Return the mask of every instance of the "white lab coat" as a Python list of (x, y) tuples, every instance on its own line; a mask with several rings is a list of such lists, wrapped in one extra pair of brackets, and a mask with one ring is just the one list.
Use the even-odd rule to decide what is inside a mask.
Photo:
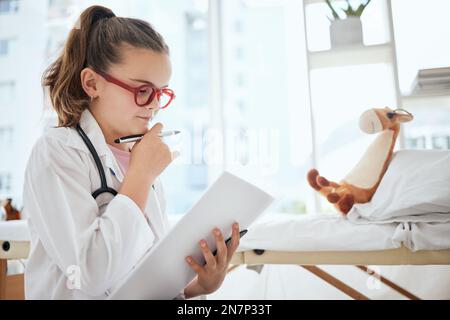
[[(170, 228), (165, 210), (165, 202), (161, 183), (158, 179), (150, 191), (144, 215), (135, 202), (127, 196), (119, 194), (115, 197), (105, 193), (94, 200), (91, 193), (100, 187), (100, 178), (92, 156), (76, 130), (71, 128), (52, 128), (38, 140), (33, 149), (26, 168), (24, 190), (24, 213), (27, 217), (31, 236), (31, 250), (25, 273), (26, 299), (105, 299), (107, 290), (113, 290), (115, 285), (129, 272), (138, 261)], [(89, 110), (85, 110), (81, 116), (80, 125), (92, 142), (103, 164), (108, 185), (118, 191), (124, 177), (115, 158), (107, 145), (100, 127)]]

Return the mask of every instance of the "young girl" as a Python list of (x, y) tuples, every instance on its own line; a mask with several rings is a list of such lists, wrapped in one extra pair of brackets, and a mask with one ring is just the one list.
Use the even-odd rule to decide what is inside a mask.
[[(25, 174), (24, 203), (31, 235), (31, 251), (25, 274), (26, 299), (103, 299), (139, 260), (169, 230), (162, 187), (158, 177), (177, 155), (172, 153), (159, 135), (163, 126), (158, 122), (148, 131), (148, 124), (159, 109), (168, 107), (175, 95), (167, 86), (171, 75), (169, 50), (162, 37), (147, 22), (137, 19), (118, 17), (109, 9), (99, 6), (91, 6), (82, 13), (67, 40), (63, 53), (46, 71), (43, 78), (43, 85), (48, 86), (53, 107), (58, 115), (59, 127), (51, 129), (36, 142), (30, 157)], [(203, 239), (199, 244), (207, 263), (203, 267), (190, 257), (186, 257), (186, 261), (198, 275), (180, 294), (181, 298), (189, 298), (214, 292), (223, 282), (229, 262), (239, 243), (239, 225), (233, 224), (232, 244), (227, 247), (219, 229), (213, 230), (217, 244), (217, 256), (213, 255)], [(141, 141), (132, 144), (116, 144), (114, 139), (133, 134), (145, 134)]]

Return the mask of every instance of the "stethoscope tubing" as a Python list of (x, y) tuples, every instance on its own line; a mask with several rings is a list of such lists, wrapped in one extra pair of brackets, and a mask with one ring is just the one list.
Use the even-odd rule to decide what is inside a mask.
[(95, 200), (100, 194), (106, 193), (110, 193), (114, 196), (116, 196), (117, 192), (115, 189), (108, 187), (104, 170), (103, 166), (96, 150), (92, 143), (79, 124), (77, 124), (76, 127), (79, 134), (88, 148), (94, 159), (97, 168), (99, 173), (101, 183), (101, 187), (96, 190), (91, 194)]

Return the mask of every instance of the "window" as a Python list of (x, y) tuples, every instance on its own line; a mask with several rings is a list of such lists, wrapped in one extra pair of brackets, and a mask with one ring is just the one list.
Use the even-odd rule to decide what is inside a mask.
[(8, 54), (9, 50), (9, 48), (10, 40), (4, 39), (0, 39), (0, 56), (6, 56)]
[(208, 44), (208, 2), (203, 0), (188, 2), (181, 0), (176, 0), (169, 6), (155, 6), (148, 16), (140, 16), (151, 22), (163, 35), (171, 50), (171, 57), (174, 70), (170, 86), (176, 91), (177, 97), (171, 107), (160, 112), (158, 121), (162, 121), (167, 127), (180, 129), (183, 133), (178, 137), (171, 138), (166, 140), (170, 147), (180, 151), (180, 157), (164, 171), (161, 177), (166, 195), (168, 212), (172, 214), (181, 214), (186, 212), (199, 198), (210, 182), (210, 171), (203, 156), (203, 148), (209, 127), (210, 111), (208, 107), (209, 91)]
[(238, 20), (234, 22), (234, 30), (236, 33), (240, 33), (243, 32), (244, 25), (244, 21), (240, 20)]
[[(48, 3), (48, 18), (52, 19), (53, 18), (67, 18), (70, 14), (73, 9), (73, 6), (76, 5), (77, 1), (67, 0), (49, 0)], [(88, 4), (85, 6), (89, 6)]]
[[(162, 2), (136, 1), (131, 4), (125, 4), (121, 1), (112, 1), (105, 4), (120, 16), (131, 16), (148, 21), (161, 33), (170, 47), (172, 64), (174, 70), (170, 85), (176, 92), (177, 98), (169, 109), (160, 112), (157, 121), (162, 121), (167, 128), (182, 129), (183, 136), (167, 140), (173, 148), (179, 148), (183, 155), (163, 173), (162, 178), (166, 195), (169, 213), (184, 213), (198, 198), (211, 181), (210, 171), (204, 160), (202, 151), (210, 120), (210, 112), (208, 108), (209, 90), (208, 43), (208, 1), (203, 0), (197, 1), (172, 0), (168, 6)], [(13, 85), (0, 78), (0, 104), (6, 103), (15, 105), (14, 113), (7, 119), (14, 119), (21, 115), (27, 115), (26, 124), (22, 127), (34, 133), (38, 125), (42, 126), (42, 132), (56, 124), (53, 114), (43, 115), (41, 106), (38, 102), (43, 101), (40, 83), (40, 73), (57, 55), (80, 12), (90, 5), (98, 4), (96, 1), (72, 0), (48, 0), (50, 1), (20, 2), (28, 10), (23, 10), (23, 19), (10, 30), (27, 30), (22, 33), (4, 31), (2, 35), (13, 37), (0, 39), (0, 56), (5, 58), (8, 65), (16, 65), (18, 61), (12, 54), (12, 40), (17, 37), (38, 39), (42, 42), (19, 41), (21, 52), (33, 52), (33, 66), (42, 66), (40, 71), (33, 69), (33, 77), (24, 81), (25, 77), (29, 77), (31, 72), (11, 73), (15, 77)], [(0, 154), (10, 147), (15, 134), (22, 134), (23, 130), (14, 131), (0, 119)], [(1, 164), (1, 170), (9, 172), (23, 172), (25, 161), (17, 162), (4, 160)], [(35, 20), (25, 15), (48, 10), (47, 15), (43, 15), (44, 23), (34, 25)], [(31, 150), (32, 140), (27, 141), (28, 147), (15, 147), (18, 153), (12, 157), (28, 158), (29, 154), (24, 154), (26, 150)], [(12, 11), (13, 1), (1, 1), (0, 5), (3, 12), (7, 10)], [(17, 96), (17, 92), (26, 92), (26, 99)], [(21, 199), (21, 193), (11, 195), (17, 199)], [(31, 134), (35, 141), (39, 134)], [(22, 141), (22, 136), (18, 136), (16, 141)], [(25, 88), (21, 87), (25, 82), (29, 87)], [(23, 183), (19, 180), (14, 185)], [(17, 187), (18, 192), (22, 189)]]
[[(435, 90), (418, 94), (412, 93), (413, 86), (418, 70), (429, 68), (446, 67), (450, 66), (450, 42), (442, 40), (450, 37), (450, 22), (445, 13), (450, 10), (450, 3), (445, 0), (432, 0), (428, 1), (412, 0), (392, 0), (397, 48), (400, 88), (404, 97), (402, 101), (404, 107), (414, 114), (414, 120), (404, 126), (405, 140), (406, 146), (412, 148), (443, 149), (449, 149), (448, 140), (450, 133), (450, 96), (448, 90)], [(417, 16), (421, 19), (423, 23), (417, 23)]]
[[(316, 131), (317, 167), (321, 175), (331, 180), (338, 182), (355, 166), (373, 139), (373, 135), (365, 134), (359, 129), (358, 122), (359, 117), (369, 106), (376, 107), (390, 106), (395, 105), (395, 86), (391, 66), (383, 64), (373, 64), (371, 65), (351, 66), (327, 69), (321, 69), (312, 72), (311, 78), (312, 88), (312, 95), (314, 99), (314, 111)], [(334, 212), (334, 208), (321, 196), (321, 211), (327, 211)], [(325, 87), (327, 94), (322, 94)]]
[[(450, 43), (442, 40), (450, 36), (450, 22), (446, 14), (450, 8), (450, 3), (445, 0), (430, 0), (426, 1), (416, 0), (398, 0), (392, 1), (393, 9), (393, 17), (395, 24), (395, 33), (397, 48), (400, 84), (403, 93), (407, 93), (411, 90), (411, 86), (418, 70), (423, 68), (442, 67), (450, 66)], [(421, 18), (423, 23), (418, 23), (417, 17)], [(404, 14), (407, 10), (408, 14)]]
[(3, 57), (11, 54), (12, 53), (15, 41), (14, 39), (0, 39), (0, 57)]
[(450, 137), (450, 102), (446, 105), (436, 105), (433, 101), (433, 97), (431, 97), (429, 101), (419, 100), (419, 105), (408, 109), (416, 116), (412, 122), (405, 125), (405, 143), (407, 148), (420, 149), (450, 149), (449, 141)]
[[(373, 138), (359, 131), (357, 121), (361, 112), (370, 107), (396, 104), (396, 88), (392, 65), (384, 63), (322, 69), (315, 69), (311, 74), (312, 108), (309, 99), (307, 51), (327, 50), (330, 46), (327, 5), (320, 1), (313, 1), (306, 8), (304, 21), (302, 1), (294, 0), (205, 0), (137, 1), (125, 2), (116, 0), (105, 2), (117, 15), (137, 17), (150, 22), (163, 36), (170, 47), (173, 73), (170, 85), (178, 95), (172, 106), (160, 112), (156, 120), (164, 123), (167, 129), (181, 129), (183, 134), (166, 140), (171, 148), (181, 150), (181, 156), (162, 173), (168, 213), (182, 214), (192, 206), (211, 182), (225, 169), (244, 177), (273, 193), (277, 200), (269, 212), (299, 214), (314, 212), (315, 207), (315, 193), (306, 182), (306, 174), (313, 165), (314, 149), (319, 171), (332, 180), (340, 180), (358, 159)], [(0, 80), (0, 105), (14, 105), (14, 113), (0, 120), (0, 155), (16, 141), (17, 150), (12, 159), (29, 157), (24, 150), (30, 150), (32, 142), (21, 138), (23, 134), (38, 139), (35, 129), (39, 123), (44, 129), (57, 124), (54, 115), (42, 116), (41, 105), (35, 101), (43, 101), (40, 83), (40, 73), (58, 54), (79, 13), (97, 1), (91, 0), (20, 1), (21, 19), (8, 30), (2, 30), (0, 45), (1, 62), (8, 66), (24, 63), (16, 74), (15, 69)], [(450, 134), (450, 95), (445, 91), (417, 97), (408, 93), (418, 69), (450, 65), (450, 35), (450, 20), (445, 17), (450, 8), (450, 1), (444, 0), (394, 0), (392, 6), (402, 106), (414, 114), (414, 121), (404, 125), (404, 148), (449, 149)], [(389, 44), (390, 35), (386, 21), (386, 0), (372, 1), (362, 17), (364, 45)], [(24, 162), (2, 161), (0, 173), (14, 172), (11, 184), (21, 190), (20, 172), (24, 171)], [(18, 11), (19, 1), (0, 1), (0, 13)], [(32, 61), (18, 61), (13, 53), (16, 43), (20, 45), (20, 52), (33, 52)], [(44, 11), (40, 25), (26, 15)], [(325, 202), (317, 210), (328, 211), (332, 210)], [(21, 116), (23, 125), (9, 125)], [(217, 11), (221, 19), (215, 19)]]
[(441, 134), (443, 135), (436, 135), (432, 136), (432, 148), (435, 149), (450, 149), (450, 135), (446, 134)]
[(242, 73), (238, 73), (236, 76), (236, 86), (240, 88), (244, 87), (245, 83), (244, 76)]
[(17, 0), (0, 0), (0, 14), (7, 13), (13, 13), (18, 11), (19, 7), (19, 1)]
[(8, 126), (3, 126), (5, 127), (0, 127), (0, 149), (5, 151), (6, 147), (12, 146), (11, 145), (13, 141), (13, 135), (14, 131), (12, 127)]
[(243, 60), (244, 51), (242, 47), (238, 46), (235, 49), (235, 58), (238, 60)]
[(0, 195), (7, 195), (10, 193), (11, 189), (11, 187), (12, 177), (10, 173), (0, 173)]
[(15, 83), (11, 81), (7, 82), (0, 82), (0, 107), (9, 103), (13, 101), (14, 99), (15, 87)]
[(311, 141), (310, 122), (307, 98), (306, 74), (301, 63), (305, 57), (304, 44), (301, 40), (303, 32), (301, 21), (300, 1), (255, 1), (231, 0), (221, 1), (223, 49), (224, 104), (223, 109), (225, 129), (225, 168), (262, 186), (276, 195), (279, 200), (269, 211), (296, 214), (305, 213), (312, 201), (312, 193), (306, 182), (306, 172), (310, 167)]

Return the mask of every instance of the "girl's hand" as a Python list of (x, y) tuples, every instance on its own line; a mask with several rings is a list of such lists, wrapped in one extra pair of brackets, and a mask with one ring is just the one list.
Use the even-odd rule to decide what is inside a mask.
[(161, 123), (156, 123), (143, 137), (141, 140), (135, 143), (131, 151), (130, 168), (135, 169), (142, 174), (146, 176), (151, 180), (156, 179), (167, 166), (178, 156), (178, 152), (171, 152), (169, 148), (159, 136), (163, 126)]
[(200, 247), (203, 253), (206, 262), (204, 266), (202, 266), (195, 261), (190, 256), (186, 257), (186, 261), (197, 274), (197, 276), (185, 289), (185, 297), (188, 298), (204, 294), (209, 294), (217, 290), (223, 282), (231, 259), (239, 244), (240, 239), (239, 234), (239, 226), (237, 222), (232, 225), (232, 239), (229, 247), (226, 245), (221, 231), (217, 228), (212, 231), (216, 239), (217, 253), (215, 257), (204, 240), (200, 240)]
[(162, 123), (157, 123), (149, 130), (139, 142), (135, 143), (131, 151), (130, 165), (127, 171), (118, 193), (128, 196), (138, 205), (143, 213), (145, 210), (151, 185), (164, 169), (171, 163), (174, 158), (178, 156), (177, 152), (171, 152), (169, 148), (158, 135), (161, 131), (162, 127)]

